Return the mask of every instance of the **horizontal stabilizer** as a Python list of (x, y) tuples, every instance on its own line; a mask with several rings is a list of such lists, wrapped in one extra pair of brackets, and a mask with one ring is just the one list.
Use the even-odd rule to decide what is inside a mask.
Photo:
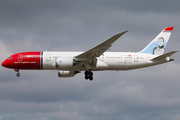
[(164, 59), (171, 56), (172, 55), (178, 51), (173, 51), (168, 53), (167, 53), (154, 58), (151, 60), (159, 60)]

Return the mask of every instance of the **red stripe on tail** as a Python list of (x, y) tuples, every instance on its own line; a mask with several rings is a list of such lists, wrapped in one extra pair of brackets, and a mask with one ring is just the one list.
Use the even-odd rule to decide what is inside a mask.
[(165, 28), (164, 31), (172, 31), (174, 27), (167, 27), (169, 28)]

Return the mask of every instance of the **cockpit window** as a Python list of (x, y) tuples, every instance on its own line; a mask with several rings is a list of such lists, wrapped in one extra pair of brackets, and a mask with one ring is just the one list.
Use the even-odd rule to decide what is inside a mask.
[(8, 57), (7, 59), (12, 59), (12, 57)]

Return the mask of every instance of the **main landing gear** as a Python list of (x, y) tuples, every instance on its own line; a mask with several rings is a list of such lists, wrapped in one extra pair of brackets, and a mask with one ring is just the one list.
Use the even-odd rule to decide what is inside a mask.
[(84, 72), (85, 76), (85, 79), (88, 80), (88, 78), (91, 82), (93, 79), (93, 73), (90, 71), (86, 71)]
[(15, 69), (13, 70), (17, 72), (16, 75), (18, 78), (20, 76), (19, 69)]

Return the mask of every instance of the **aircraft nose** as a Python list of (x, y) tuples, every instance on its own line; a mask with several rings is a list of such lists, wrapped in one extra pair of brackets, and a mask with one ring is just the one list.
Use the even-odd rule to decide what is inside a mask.
[(12, 66), (12, 65), (11, 61), (7, 60), (3, 61), (1, 65), (4, 67), (9, 68), (13, 67)]
[(3, 61), (1, 65), (4, 67), (5, 67), (5, 61)]

